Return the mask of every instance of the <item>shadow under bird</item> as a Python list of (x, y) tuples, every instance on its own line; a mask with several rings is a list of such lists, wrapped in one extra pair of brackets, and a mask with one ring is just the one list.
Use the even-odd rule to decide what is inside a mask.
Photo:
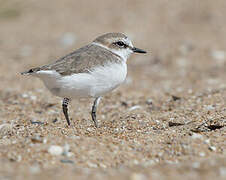
[(96, 118), (96, 112), (101, 96), (102, 96), (116, 88), (125, 81), (127, 73), (127, 66), (126, 61), (132, 53), (147, 53), (144, 50), (134, 47), (130, 39), (125, 35), (121, 33), (108, 33), (98, 37), (91, 43), (61, 58), (50, 64), (28, 70), (20, 74), (23, 75), (31, 75), (41, 79), (52, 94), (63, 98), (62, 107), (68, 126), (70, 122), (68, 114), (68, 104), (71, 99), (78, 98), (95, 98), (92, 108), (91, 115), (95, 127), (99, 127)]

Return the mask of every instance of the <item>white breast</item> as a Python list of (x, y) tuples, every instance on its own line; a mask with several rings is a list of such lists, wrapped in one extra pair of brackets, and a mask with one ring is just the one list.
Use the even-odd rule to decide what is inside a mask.
[(101, 96), (111, 91), (123, 83), (126, 77), (127, 71), (127, 66), (125, 62), (120, 63), (113, 63), (102, 66), (97, 67), (91, 70), (90, 73), (82, 73), (65, 76), (61, 76), (60, 74), (55, 71), (40, 71), (36, 76), (42, 79), (47, 88), (54, 94), (61, 97), (75, 98), (88, 97), (96, 97)]
[(93, 97), (99, 96), (113, 90), (125, 81), (127, 73), (127, 64), (124, 62), (120, 63), (118, 63), (110, 64), (105, 66), (97, 67), (91, 74), (94, 78), (95, 79), (93, 83), (92, 84), (91, 92), (91, 96), (95, 96)]

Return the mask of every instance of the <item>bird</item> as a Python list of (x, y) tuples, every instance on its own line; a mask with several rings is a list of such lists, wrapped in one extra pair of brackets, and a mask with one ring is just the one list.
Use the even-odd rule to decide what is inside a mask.
[(93, 98), (94, 100), (91, 112), (91, 117), (96, 128), (98, 127), (96, 115), (97, 107), (100, 101), (101, 97), (115, 89), (125, 81), (127, 74), (127, 60), (132, 53), (147, 53), (146, 51), (133, 46), (132, 42), (125, 34), (116, 32), (118, 33), (107, 33), (99, 36), (90, 43), (56, 60), (52, 63), (38, 67), (29, 69), (30, 70), (20, 73), (23, 75), (28, 75), (36, 77), (42, 80), (44, 84), (53, 95), (63, 98), (62, 103), (62, 109), (68, 125), (70, 127), (70, 121), (68, 113), (68, 104), (72, 99), (87, 98)]

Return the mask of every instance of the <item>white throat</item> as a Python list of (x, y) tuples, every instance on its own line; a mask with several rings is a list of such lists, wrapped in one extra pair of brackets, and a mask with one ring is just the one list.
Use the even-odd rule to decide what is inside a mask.
[(123, 49), (119, 50), (111, 49), (104, 45), (96, 42), (92, 42), (91, 44), (99, 46), (108, 50), (116, 54), (122, 58), (124, 62), (125, 60), (125, 63), (131, 54), (133, 52), (129, 49)]

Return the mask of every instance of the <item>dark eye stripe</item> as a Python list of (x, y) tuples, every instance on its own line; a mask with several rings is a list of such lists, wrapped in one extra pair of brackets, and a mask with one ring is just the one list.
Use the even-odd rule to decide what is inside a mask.
[(116, 41), (118, 42), (113, 43), (120, 47), (127, 47), (127, 46), (124, 42), (120, 41)]

